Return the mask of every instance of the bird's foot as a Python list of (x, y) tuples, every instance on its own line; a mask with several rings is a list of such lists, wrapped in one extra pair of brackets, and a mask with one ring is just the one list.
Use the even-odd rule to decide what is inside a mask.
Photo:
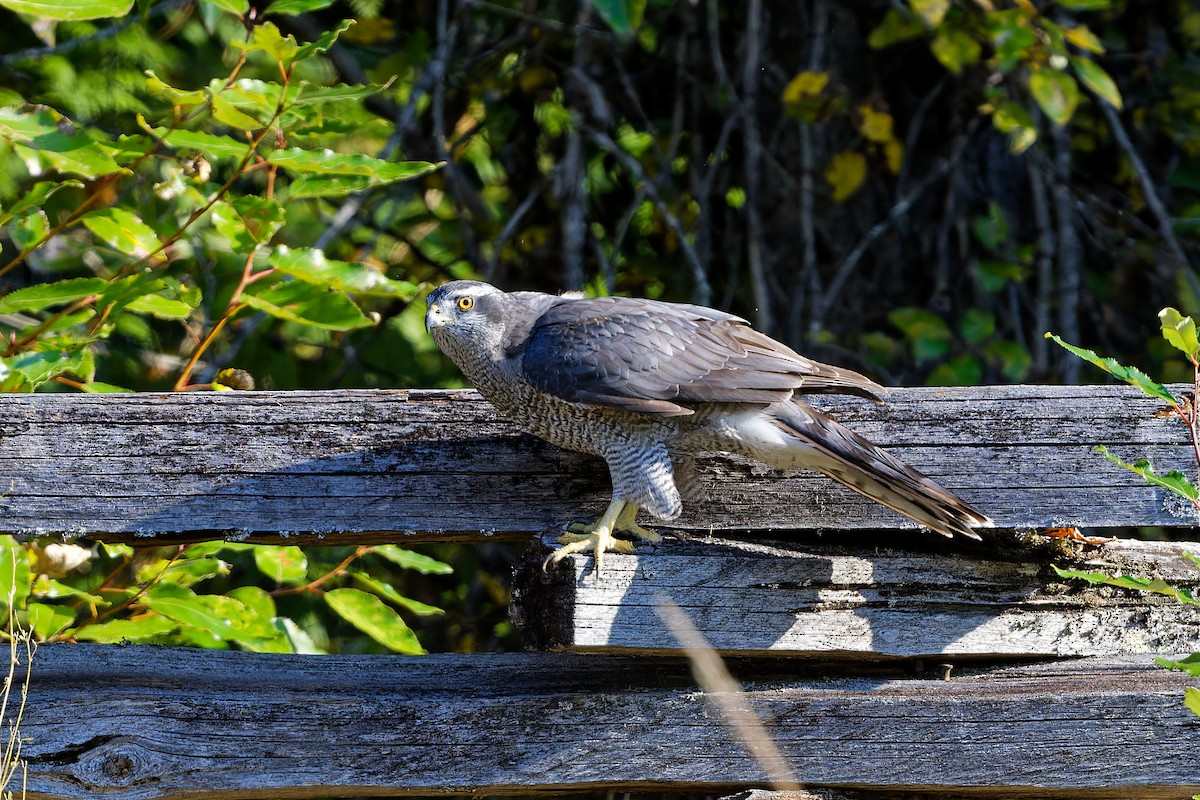
[(593, 523), (572, 523), (558, 539), (563, 546), (555, 550), (542, 565), (546, 569), (557, 564), (568, 555), (591, 550), (594, 557), (594, 572), (598, 577), (601, 573), (604, 552), (635, 553), (633, 541), (614, 537), (614, 532), (628, 533), (636, 538), (656, 543), (661, 542), (662, 537), (656, 532), (638, 525), (634, 520), (639, 506), (623, 501), (614, 500), (603, 515)]

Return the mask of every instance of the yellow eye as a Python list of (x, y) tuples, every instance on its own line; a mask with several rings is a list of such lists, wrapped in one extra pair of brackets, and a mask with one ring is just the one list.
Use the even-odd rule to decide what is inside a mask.
[(463, 296), (458, 299), (457, 304), (458, 308), (463, 311), (468, 311), (473, 307), (474, 301), (472, 297), (468, 296)]

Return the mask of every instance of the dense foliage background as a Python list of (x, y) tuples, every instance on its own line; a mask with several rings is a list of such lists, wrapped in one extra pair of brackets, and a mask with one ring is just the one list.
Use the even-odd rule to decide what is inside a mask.
[[(1160, 338), (1156, 313), (1165, 304), (1200, 313), (1195, 267), (1200, 216), (1200, 10), (1186, 0), (1144, 3), (1109, 0), (878, 0), (722, 3), (715, 0), (427, 0), (137, 0), (0, 0), (0, 388), (11, 391), (216, 390), (450, 385), (462, 380), (423, 333), (422, 286), (476, 276), (507, 287), (637, 294), (727, 307), (809, 355), (865, 371), (885, 383), (1076, 382), (1081, 362), (1041, 337), (1049, 329), (1171, 379), (1191, 379)], [(325, 553), (281, 583), (274, 557), (204, 551), (172, 557), (170, 565), (215, 558), (177, 581), (192, 593), (228, 596), (233, 574), (274, 600), (324, 597), (322, 608), (280, 608), (248, 589), (233, 601), (267, 619), (290, 619), (336, 649), (340, 624), (371, 633), (328, 597), (333, 585), (377, 597), (439, 649), (504, 646), (503, 548), (447, 548), (429, 552), (457, 565), (456, 576), (419, 573), (376, 553), (361, 557), (406, 595), (355, 583)], [(130, 554), (94, 551), (86, 565), (52, 580), (91, 595), (84, 574), (134, 590), (96, 612), (93, 599), (74, 597), (75, 618), (47, 612), (41, 634), (69, 636), (90, 612), (124, 620), (155, 615), (137, 588), (150, 579)], [(67, 601), (31, 583), (31, 602), (55, 607)], [(174, 627), (146, 635), (201, 638), (173, 617)], [(246, 646), (247, 637), (215, 636), (208, 644)], [(450, 624), (428, 607), (448, 607)]]

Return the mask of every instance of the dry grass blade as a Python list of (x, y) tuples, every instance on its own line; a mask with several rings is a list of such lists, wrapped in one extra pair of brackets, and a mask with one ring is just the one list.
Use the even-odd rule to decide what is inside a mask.
[[(26, 765), (22, 758), (22, 740), (20, 734), (20, 725), (26, 705), (33, 655), (36, 649), (31, 631), (23, 629), (17, 625), (15, 614), (15, 596), (16, 574), (9, 576), (7, 597), (8, 619), (9, 664), (0, 695), (0, 723), (7, 726), (7, 740), (4, 745), (3, 757), (0, 761), (0, 797), (11, 800), (15, 795), (9, 788), (19, 769), (21, 773), (20, 798), (26, 797), (27, 773)], [(24, 675), (20, 689), (20, 697), (13, 714), (9, 716), (9, 705), (18, 670), (23, 667)]]
[(777, 791), (800, 792), (801, 788), (782, 753), (761, 721), (750, 707), (739, 683), (728, 671), (717, 652), (710, 646), (683, 610), (665, 597), (656, 606), (657, 613), (685, 650), (694, 676), (708, 697), (716, 706), (727, 724), (763, 769), (772, 788)]

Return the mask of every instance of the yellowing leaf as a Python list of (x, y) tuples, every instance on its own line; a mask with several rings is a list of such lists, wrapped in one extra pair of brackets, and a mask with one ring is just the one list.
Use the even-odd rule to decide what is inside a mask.
[(893, 119), (890, 114), (875, 110), (865, 105), (859, 108), (860, 115), (857, 125), (859, 132), (869, 140), (878, 143), (885, 143), (893, 139)]
[(1100, 54), (1105, 52), (1103, 45), (1098, 37), (1085, 25), (1078, 26), (1066, 29), (1065, 34), (1067, 41), (1082, 49), (1087, 50), (1093, 53)]
[(819, 96), (829, 83), (829, 73), (804, 71), (798, 74), (790, 81), (783, 93), (783, 102), (787, 104), (800, 102), (806, 99)]
[(955, 74), (959, 74), (963, 68), (979, 61), (981, 54), (981, 44), (965, 31), (957, 29), (942, 29), (937, 34), (930, 46), (933, 54), (945, 67)]
[(824, 177), (833, 190), (833, 199), (837, 202), (842, 202), (854, 194), (860, 187), (865, 179), (867, 171), (867, 163), (865, 157), (857, 151), (847, 150), (834, 155), (825, 169)]
[(1069, 74), (1051, 69), (1043, 69), (1031, 74), (1029, 81), (1030, 90), (1041, 109), (1056, 125), (1065, 125), (1072, 117), (1080, 99), (1078, 84)]
[(1112, 78), (1098, 65), (1090, 59), (1081, 57), (1075, 57), (1071, 59), (1071, 63), (1082, 82), (1093, 92), (1116, 109), (1121, 109), (1123, 104), (1120, 92)]
[(899, 174), (903, 162), (905, 150), (904, 145), (898, 140), (894, 138), (884, 143), (884, 154), (887, 167), (890, 173), (894, 175)]
[(909, 0), (909, 4), (912, 9), (930, 28), (937, 27), (942, 21), (950, 7), (950, 0)]

